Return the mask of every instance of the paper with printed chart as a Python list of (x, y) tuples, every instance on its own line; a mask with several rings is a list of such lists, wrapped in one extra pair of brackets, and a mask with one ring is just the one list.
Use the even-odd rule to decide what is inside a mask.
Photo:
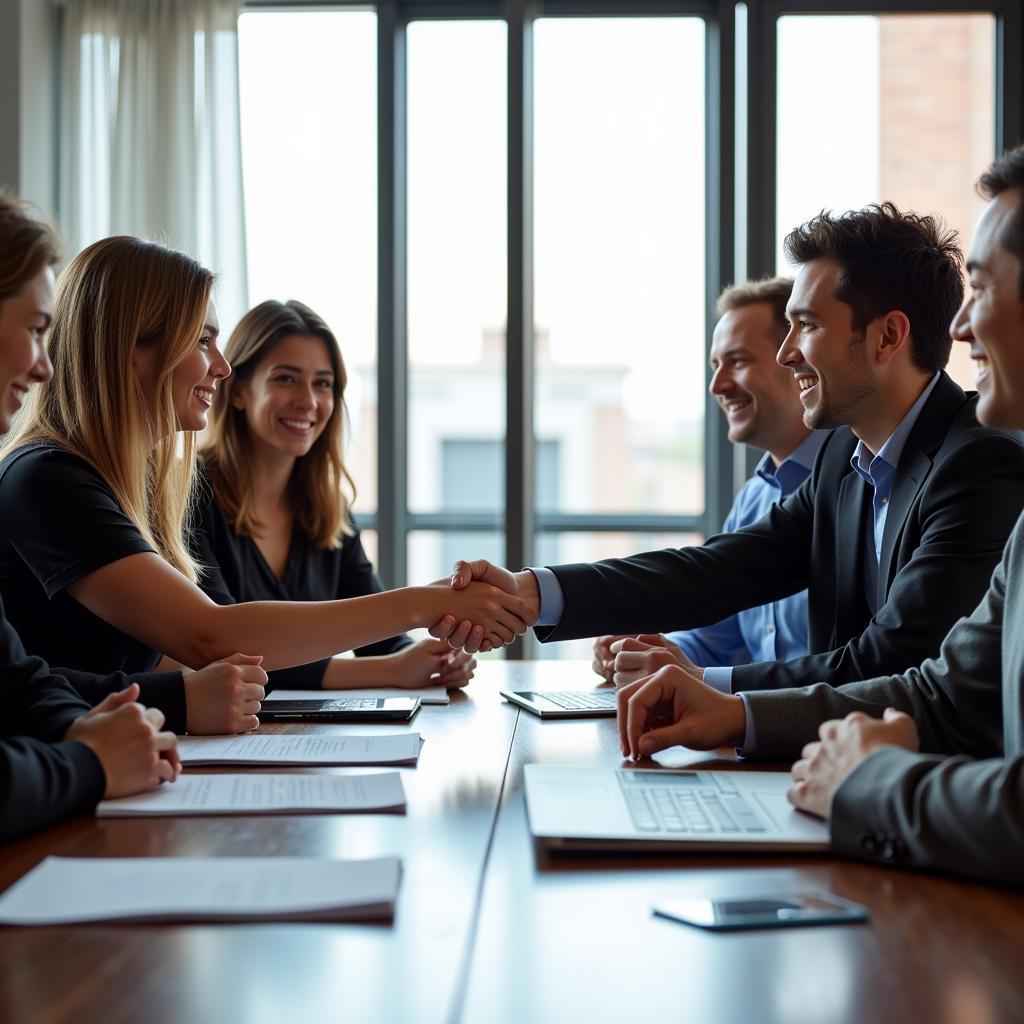
[(132, 796), (102, 801), (95, 810), (98, 817), (140, 817), (174, 815), (278, 814), (358, 812), (404, 808), (406, 802), (400, 772), (388, 772), (352, 774), (186, 774), (153, 790)]
[(96, 921), (335, 921), (389, 918), (393, 915), (401, 868), (398, 858), (349, 860), (291, 857), (188, 858), (67, 858), (50, 856), (0, 896), (0, 924), (25, 925), (73, 924)]

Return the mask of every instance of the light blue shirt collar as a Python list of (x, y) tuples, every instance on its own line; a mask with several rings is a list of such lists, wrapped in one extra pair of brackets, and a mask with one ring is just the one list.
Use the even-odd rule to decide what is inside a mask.
[(873, 454), (860, 439), (851, 458), (851, 464), (856, 471), (869, 482), (874, 483), (877, 476), (877, 466), (873, 472), (876, 460), (881, 460), (886, 466), (895, 471), (907, 440), (923, 407), (937, 384), (941, 373), (936, 373), (919, 397), (883, 445), (877, 454)]
[(780, 489), (785, 496), (791, 493), (805, 479), (813, 464), (819, 450), (830, 430), (814, 430), (776, 467), (770, 454), (765, 453), (754, 472), (767, 483)]

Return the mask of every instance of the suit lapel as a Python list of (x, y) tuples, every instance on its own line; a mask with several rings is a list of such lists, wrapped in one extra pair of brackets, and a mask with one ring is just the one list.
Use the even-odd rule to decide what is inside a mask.
[(900, 456), (885, 522), (879, 564), (877, 600), (878, 608), (885, 602), (894, 568), (893, 562), (898, 542), (903, 532), (909, 512), (933, 465), (933, 457), (943, 443), (954, 418), (962, 407), (966, 397), (963, 391), (943, 372), (928, 400), (923, 407)]
[(843, 645), (852, 637), (860, 633), (864, 629), (866, 604), (864, 578), (864, 559), (868, 518), (871, 514), (870, 487), (851, 469), (841, 482), (836, 515), (836, 603), (835, 630), (832, 640), (833, 648)]

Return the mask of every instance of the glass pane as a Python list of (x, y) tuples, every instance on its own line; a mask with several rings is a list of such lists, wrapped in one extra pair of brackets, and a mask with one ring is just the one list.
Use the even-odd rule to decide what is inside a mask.
[(535, 225), (536, 435), (549, 454), (538, 454), (538, 500), (541, 507), (576, 512), (701, 513), (703, 508), (705, 173), (704, 23), (698, 18), (545, 19), (535, 26)]
[[(556, 534), (542, 532), (538, 537), (538, 564), (545, 565), (580, 562), (590, 562), (607, 558), (624, 557), (641, 552), (702, 543), (704, 538), (700, 534), (622, 533), (561, 532)], [(569, 641), (535, 645), (536, 657), (544, 659), (590, 659), (593, 646), (592, 639)]]
[[(409, 506), (412, 511), (465, 510), (498, 512), (504, 505), (506, 238), (506, 25), (498, 21), (413, 22), (408, 29), (408, 278), (409, 396)], [(410, 580), (426, 578), (410, 568)], [(439, 575), (436, 565), (427, 572), (431, 579)]]
[[(825, 208), (840, 211), (883, 200), (924, 213), (937, 213), (960, 232), (963, 248), (969, 248), (974, 225), (984, 204), (974, 191), (974, 183), (995, 154), (995, 18), (988, 14), (929, 15), (787, 16), (778, 21), (778, 108), (777, 267), (787, 268), (781, 245), (787, 231)], [(948, 371), (963, 386), (972, 388), (975, 375), (965, 346), (955, 344)]]
[(338, 337), (349, 374), (347, 396), (352, 430), (348, 450), (349, 465), (359, 489), (355, 510), (372, 510), (376, 503), (376, 190), (376, 14), (364, 11), (246, 12), (239, 19), (241, 125), (250, 302), (254, 304), (269, 298), (301, 300), (321, 315)]

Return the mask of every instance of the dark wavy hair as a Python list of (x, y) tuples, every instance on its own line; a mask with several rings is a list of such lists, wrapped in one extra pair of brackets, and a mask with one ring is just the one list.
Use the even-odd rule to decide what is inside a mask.
[(962, 256), (955, 231), (947, 228), (938, 218), (900, 211), (894, 204), (887, 202), (836, 215), (826, 211), (790, 232), (785, 239), (785, 253), (792, 263), (802, 265), (816, 259), (833, 259), (841, 268), (833, 296), (852, 307), (855, 331), (863, 331), (871, 321), (893, 310), (903, 311), (911, 325), (911, 363), (923, 372), (933, 373), (946, 366), (952, 345), (948, 327), (963, 298)]

